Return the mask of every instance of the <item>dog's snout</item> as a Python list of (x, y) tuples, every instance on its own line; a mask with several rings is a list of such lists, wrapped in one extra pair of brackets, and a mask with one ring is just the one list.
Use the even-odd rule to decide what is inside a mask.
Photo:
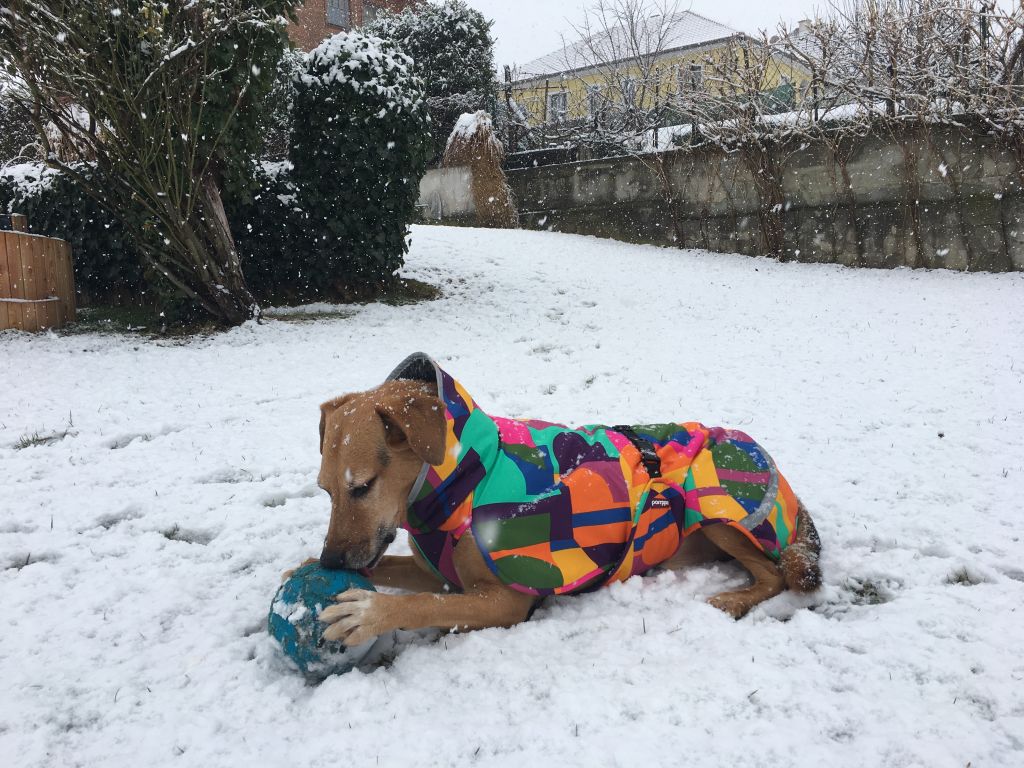
[(320, 563), (326, 570), (340, 570), (345, 568), (346, 557), (344, 553), (335, 551), (331, 551), (324, 549), (320, 558)]
[(323, 567), (330, 570), (357, 569), (371, 567), (376, 564), (396, 537), (396, 530), (381, 527), (374, 538), (368, 541), (353, 545), (345, 545), (339, 546), (331, 541), (325, 542), (320, 561)]

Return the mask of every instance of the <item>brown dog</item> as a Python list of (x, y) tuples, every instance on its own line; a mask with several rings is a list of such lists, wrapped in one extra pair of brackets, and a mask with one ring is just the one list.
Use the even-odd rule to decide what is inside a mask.
[[(526, 619), (538, 596), (511, 589), (488, 565), (471, 529), (463, 533), (451, 553), (451, 562), (462, 590), (455, 592), (414, 547), (414, 556), (384, 556), (399, 527), (407, 527), (411, 492), (429, 466), (441, 465), (454, 446), (447, 445), (445, 406), (432, 383), (393, 379), (374, 389), (339, 397), (321, 405), (320, 438), (322, 461), (317, 484), (331, 495), (332, 514), (320, 562), (327, 568), (371, 569), (374, 584), (413, 592), (404, 596), (352, 589), (336, 597), (337, 604), (324, 610), (319, 618), (330, 625), (324, 637), (356, 646), (390, 630), (433, 627), (462, 630), (513, 625)], [(711, 525), (685, 536), (675, 554), (659, 565), (669, 568), (679, 568), (725, 558), (735, 558), (753, 577), (751, 586), (713, 596), (708, 602), (737, 618), (787, 587), (799, 591), (813, 590), (821, 583), (818, 562), (820, 543), (810, 516), (801, 503), (795, 535), (777, 563), (740, 531), (730, 525)]]

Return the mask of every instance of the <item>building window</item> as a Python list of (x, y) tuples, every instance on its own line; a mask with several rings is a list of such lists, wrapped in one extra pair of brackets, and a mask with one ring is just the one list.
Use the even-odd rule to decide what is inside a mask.
[(549, 94), (548, 99), (548, 120), (552, 122), (565, 122), (568, 112), (568, 93), (563, 91)]
[(349, 28), (351, 23), (350, 4), (350, 0), (326, 0), (326, 7), (327, 23), (334, 26)]
[(587, 96), (588, 108), (590, 116), (596, 118), (600, 118), (602, 111), (602, 98), (600, 85), (589, 85), (587, 88)]
[(380, 10), (377, 5), (367, 2), (363, 2), (363, 15), (362, 24), (369, 24), (376, 20)]
[(699, 90), (703, 88), (704, 78), (704, 69), (702, 64), (690, 64), (689, 69), (689, 85), (692, 90)]
[(624, 107), (632, 107), (636, 106), (637, 86), (637, 80), (632, 77), (624, 77), (621, 83), (621, 88)]

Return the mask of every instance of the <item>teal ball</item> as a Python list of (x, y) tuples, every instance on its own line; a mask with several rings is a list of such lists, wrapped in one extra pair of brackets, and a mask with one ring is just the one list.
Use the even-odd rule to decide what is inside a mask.
[(324, 569), (319, 563), (311, 563), (296, 570), (279, 588), (272, 602), (268, 620), (268, 631), (278, 642), (286, 655), (307, 675), (324, 677), (349, 671), (363, 659), (373, 645), (372, 641), (354, 648), (347, 648), (342, 642), (325, 640), (322, 633), (330, 626), (319, 621), (320, 612), (335, 603), (334, 596), (349, 589), (374, 590), (372, 584), (363, 576), (353, 571)]

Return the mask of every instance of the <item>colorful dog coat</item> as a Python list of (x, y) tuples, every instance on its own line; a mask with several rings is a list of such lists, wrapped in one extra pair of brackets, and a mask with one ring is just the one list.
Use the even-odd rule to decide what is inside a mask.
[(586, 426), (575, 429), (545, 422), (491, 417), (484, 413), (460, 384), (423, 353), (405, 359), (388, 379), (413, 379), (433, 383), (445, 405), (447, 455), (442, 466), (424, 465), (410, 495), (406, 522), (411, 541), (439, 575), (456, 588), (462, 588), (452, 562), (453, 548), (470, 528), (488, 566), (506, 585), (526, 593), (540, 595), (580, 592), (640, 574), (672, 557), (685, 536), (706, 525), (727, 524), (738, 530), (776, 561), (795, 533), (798, 502), (766, 451), (744, 433), (694, 423), (638, 425), (632, 427)]

